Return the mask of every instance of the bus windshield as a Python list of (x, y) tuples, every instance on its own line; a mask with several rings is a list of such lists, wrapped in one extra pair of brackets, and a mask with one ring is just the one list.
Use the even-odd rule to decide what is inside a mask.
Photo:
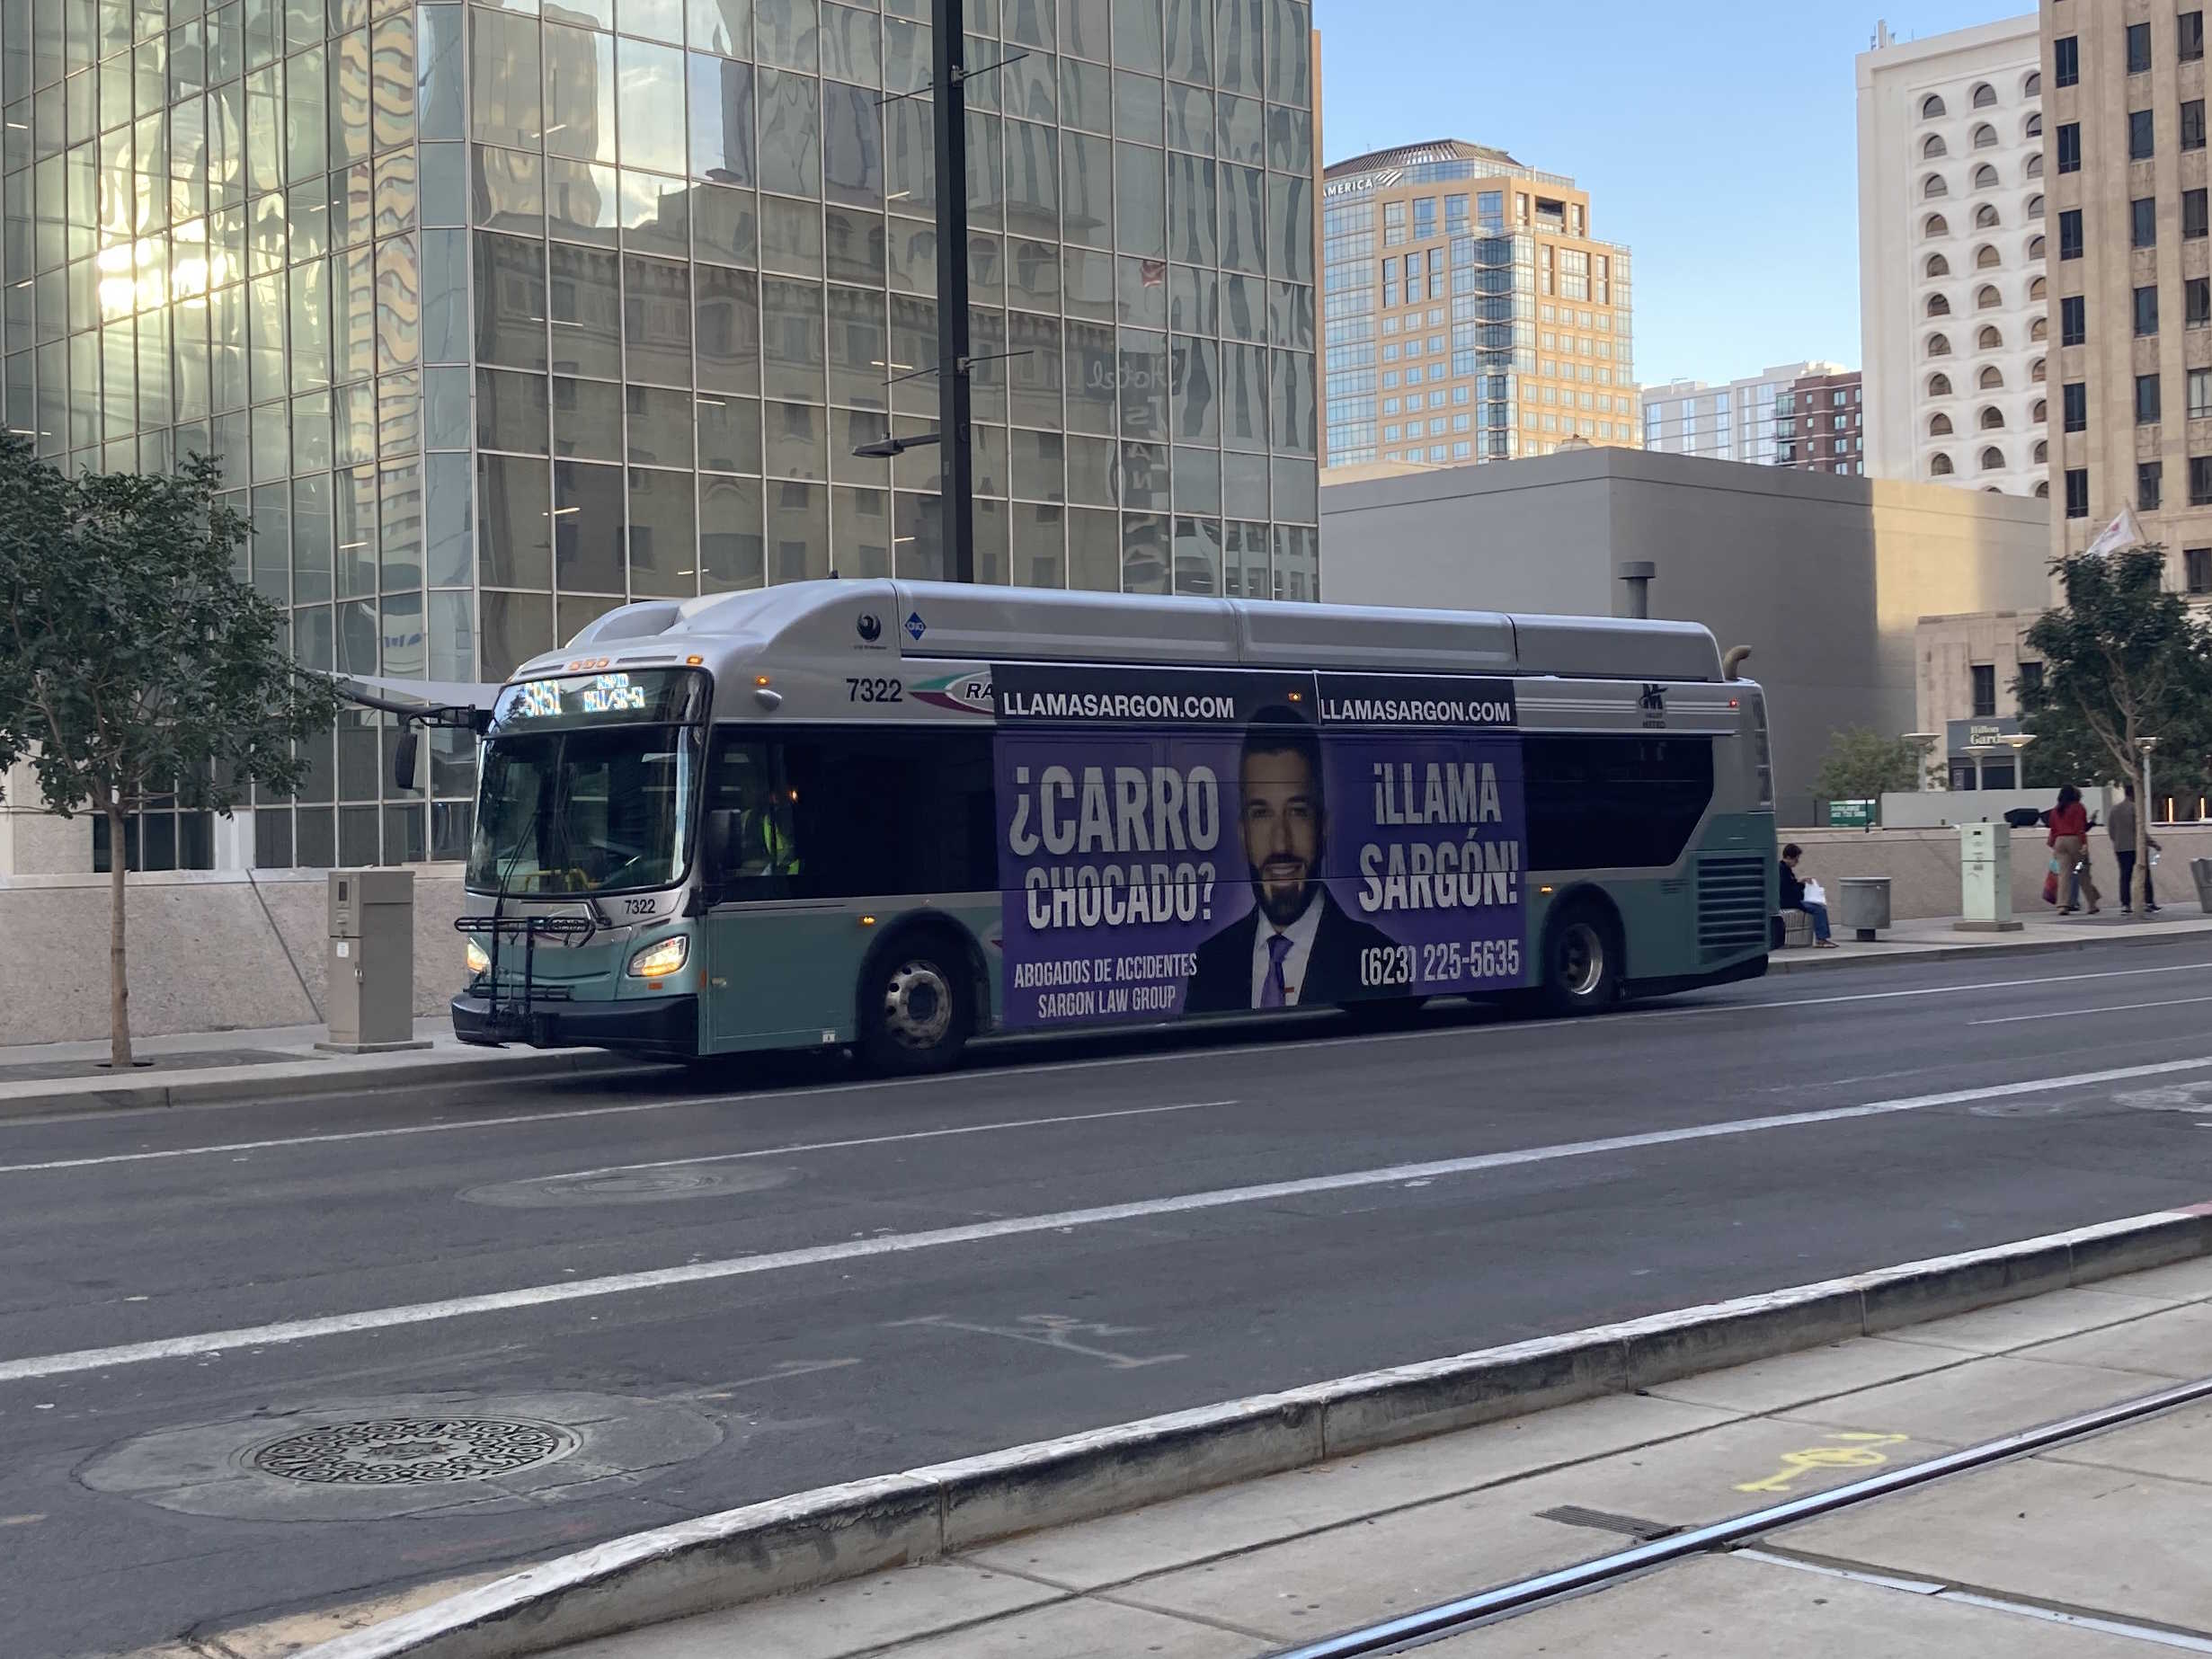
[(622, 725), (494, 737), (485, 747), (478, 816), (466, 881), (471, 890), (532, 894), (583, 893), (667, 887), (686, 875), (702, 738), (697, 727)]

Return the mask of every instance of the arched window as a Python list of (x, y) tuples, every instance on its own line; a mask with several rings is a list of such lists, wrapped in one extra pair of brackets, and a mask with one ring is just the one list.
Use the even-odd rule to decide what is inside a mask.
[(1925, 314), (1930, 317), (1949, 315), (1951, 308), (1946, 297), (1940, 293), (1929, 295), (1925, 306)]
[(1979, 458), (1980, 471), (2003, 470), (2006, 463), (2002, 449), (1993, 446), (1983, 450)]
[(2038, 358), (2032, 362), (2030, 371), (2030, 381), (2034, 384), (2042, 384), (2046, 382), (2046, 363), (2044, 358)]
[(2040, 466), (2048, 463), (2048, 441), (2039, 439), (2034, 444), (2032, 451), (2032, 464)]
[(1985, 284), (1977, 291), (1976, 305), (1977, 309), (1997, 308), (2002, 303), (2000, 293), (1994, 285)]
[(1971, 106), (1977, 109), (1994, 107), (1998, 101), (1993, 87), (1985, 83), (1976, 85), (1970, 95)]
[(1977, 190), (1995, 189), (1999, 183), (1999, 177), (1994, 165), (1985, 163), (1976, 168), (1973, 174), (1973, 188)]
[(1977, 349), (1983, 350), (2001, 350), (2003, 345), (2001, 332), (1993, 325), (1982, 327), (1977, 337)]
[(1924, 159), (1933, 159), (1944, 157), (1948, 153), (1947, 146), (1941, 135), (1930, 134), (1924, 141), (1922, 153)]
[(2028, 73), (2023, 81), (2022, 94), (2023, 98), (2036, 98), (2041, 96), (2042, 82), (2039, 71)]
[(2001, 254), (1994, 245), (1985, 244), (1976, 249), (1975, 261), (1976, 268), (1979, 270), (1997, 269), (2002, 265)]
[(1953, 423), (1947, 413), (1938, 413), (1931, 418), (1928, 430), (1931, 437), (1950, 436), (1954, 430)]
[(2047, 423), (2048, 419), (2047, 400), (2039, 398), (2033, 404), (2031, 411), (2031, 420), (2033, 423), (2039, 424)]
[(1930, 239), (1948, 235), (1950, 227), (1943, 215), (1931, 213), (1923, 223), (1923, 235)]
[(2047, 281), (2043, 276), (2039, 275), (2031, 279), (2029, 294), (2030, 300), (2040, 300), (2046, 298), (2047, 289)]
[(1972, 146), (1976, 149), (1995, 147), (1999, 142), (1994, 128), (1984, 121), (1974, 128), (1971, 138)]
[(2031, 322), (2030, 333), (2030, 342), (2041, 342), (2048, 340), (2048, 320), (2046, 315), (2038, 315)]
[(1944, 102), (1939, 95), (1930, 94), (1923, 102), (1920, 113), (1923, 120), (1942, 118), (1947, 112)]
[(2023, 137), (2027, 138), (2041, 138), (2043, 132), (2042, 118), (2039, 112), (2032, 112), (2026, 119), (2023, 124)]
[(1954, 390), (1947, 375), (1938, 372), (1930, 377), (1927, 387), (1927, 395), (1931, 397), (1950, 396)]
[(2030, 222), (2042, 220), (2045, 216), (2045, 200), (2042, 194), (2038, 193), (2029, 198), (2024, 208), (2025, 216)]
[(1923, 181), (1923, 199), (1941, 198), (1948, 195), (1948, 186), (1941, 174), (1930, 174)]
[(1998, 408), (1993, 405), (1985, 407), (1980, 413), (1978, 419), (1978, 427), (1984, 430), (2003, 430), (2005, 425), (2004, 413)]
[(1954, 469), (1950, 457), (1946, 454), (1939, 452), (1931, 458), (1929, 465), (1930, 475), (1937, 477), (1953, 476)]
[(2044, 164), (2042, 155), (2039, 151), (2030, 154), (2026, 162), (2023, 175), (2026, 180), (2032, 181), (2044, 177)]
[(1950, 268), (1945, 256), (1940, 253), (1935, 253), (1929, 256), (1925, 267), (1925, 276), (1931, 279), (1944, 277), (1950, 274)]
[[(1981, 492), (1995, 494), (2003, 493), (2002, 490), (1996, 485), (1985, 485)], [(1991, 452), (1984, 452), (1986, 454)]]
[(1975, 217), (1975, 223), (1977, 228), (1997, 228), (2001, 222), (1997, 208), (1992, 204), (1985, 203), (1977, 208)]
[(2041, 233), (2030, 237), (2028, 244), (2027, 256), (2030, 262), (2046, 261), (2047, 244), (2046, 238)]
[(1951, 347), (1946, 336), (1941, 333), (1931, 335), (1927, 342), (1926, 352), (1928, 357), (1934, 358), (1951, 354)]
[(2049, 495), (2049, 488), (2048, 481), (2038, 483), (2034, 493), (2036, 499), (2048, 500)]
[(1993, 364), (1981, 369), (1977, 377), (1977, 385), (1980, 389), (1988, 390), (2003, 389), (2004, 384), (2002, 370)]

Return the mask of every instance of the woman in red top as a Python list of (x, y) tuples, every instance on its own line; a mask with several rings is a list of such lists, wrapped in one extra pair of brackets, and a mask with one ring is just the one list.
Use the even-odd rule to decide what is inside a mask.
[(2059, 913), (2071, 915), (2079, 909), (2081, 898), (2086, 897), (2089, 915), (2098, 914), (2101, 893), (2095, 884), (2088, 859), (2089, 815), (2077, 788), (2068, 785), (2060, 790), (2057, 805), (2049, 813), (2048, 843), (2057, 859), (2065, 900)]

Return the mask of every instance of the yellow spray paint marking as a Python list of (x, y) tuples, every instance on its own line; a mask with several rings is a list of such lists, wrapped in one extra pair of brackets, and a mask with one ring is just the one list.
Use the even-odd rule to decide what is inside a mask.
[(1843, 1432), (1831, 1437), (1831, 1442), (1782, 1453), (1783, 1468), (1759, 1481), (1740, 1484), (1734, 1489), (1746, 1493), (1787, 1494), (1798, 1480), (1816, 1470), (1840, 1468), (1873, 1468), (1888, 1462), (1888, 1455), (1876, 1448), (1905, 1442), (1908, 1437), (1902, 1434)]

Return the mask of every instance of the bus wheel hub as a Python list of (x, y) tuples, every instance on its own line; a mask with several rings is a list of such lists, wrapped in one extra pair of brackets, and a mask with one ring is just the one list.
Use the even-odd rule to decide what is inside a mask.
[(910, 961), (893, 972), (885, 991), (885, 1023), (891, 1034), (902, 1043), (915, 1048), (931, 1048), (945, 1038), (953, 1021), (952, 990), (933, 963)]

